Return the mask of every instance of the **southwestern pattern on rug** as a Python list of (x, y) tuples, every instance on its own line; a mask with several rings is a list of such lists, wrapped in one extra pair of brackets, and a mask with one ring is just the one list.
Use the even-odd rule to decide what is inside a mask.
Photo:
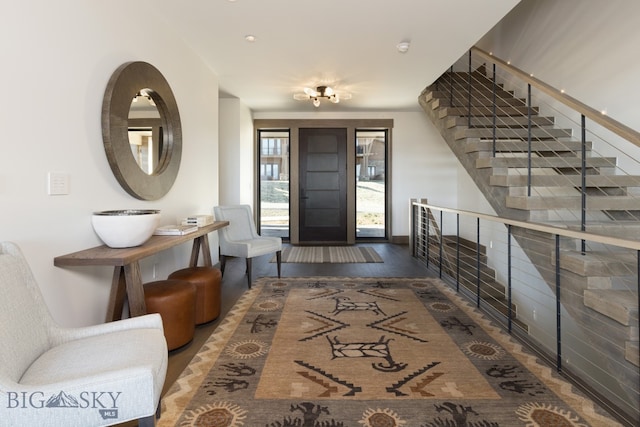
[(608, 426), (619, 425), (536, 359), (437, 279), (381, 278), (338, 278), (317, 277), (284, 279), (262, 278), (240, 300), (164, 398), (160, 426), (258, 426), (359, 427), (532, 426)]

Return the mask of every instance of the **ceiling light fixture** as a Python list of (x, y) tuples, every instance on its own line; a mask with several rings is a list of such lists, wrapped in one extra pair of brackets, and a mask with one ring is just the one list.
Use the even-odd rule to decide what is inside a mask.
[(256, 40), (256, 36), (252, 35), (246, 35), (245, 38), (246, 41), (251, 42), (255, 42)]
[(320, 106), (320, 99), (324, 98), (328, 99), (331, 103), (339, 103), (343, 99), (351, 99), (351, 94), (347, 93), (338, 94), (334, 89), (328, 86), (317, 86), (315, 89), (307, 87), (304, 88), (304, 93), (294, 94), (294, 99), (299, 100), (312, 100), (313, 104), (316, 108)]

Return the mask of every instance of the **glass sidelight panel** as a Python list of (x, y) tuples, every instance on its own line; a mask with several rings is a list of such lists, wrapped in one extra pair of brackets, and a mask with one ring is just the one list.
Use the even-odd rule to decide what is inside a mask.
[(259, 146), (259, 167), (260, 175), (259, 198), (260, 202), (259, 209), (259, 231), (261, 235), (281, 237), (285, 239), (289, 239), (289, 220), (290, 216), (289, 197), (289, 146), (290, 136), (288, 130), (258, 130)]
[(388, 134), (387, 130), (356, 130), (356, 238), (387, 238), (386, 225), (386, 191), (387, 183), (386, 179), (387, 139)]

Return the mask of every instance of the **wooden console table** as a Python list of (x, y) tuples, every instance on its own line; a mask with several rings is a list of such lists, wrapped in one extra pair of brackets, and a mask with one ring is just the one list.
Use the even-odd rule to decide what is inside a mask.
[(106, 322), (121, 319), (125, 298), (128, 298), (130, 317), (146, 314), (143, 285), (140, 271), (139, 260), (188, 241), (193, 241), (191, 256), (189, 266), (193, 267), (197, 265), (199, 254), (202, 249), (204, 266), (212, 266), (208, 234), (211, 232), (227, 226), (229, 221), (216, 221), (212, 224), (201, 227), (196, 231), (182, 236), (153, 236), (141, 246), (126, 248), (111, 248), (104, 245), (60, 256), (54, 258), (54, 265), (59, 267), (72, 266), (113, 266), (114, 270), (107, 313)]

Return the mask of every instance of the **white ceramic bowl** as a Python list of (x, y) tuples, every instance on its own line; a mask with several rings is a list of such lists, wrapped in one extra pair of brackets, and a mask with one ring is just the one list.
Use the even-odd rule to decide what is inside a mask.
[(107, 211), (94, 212), (92, 218), (92, 224), (95, 231), (103, 242), (108, 246), (112, 248), (121, 248), (132, 247), (141, 245), (149, 239), (158, 225), (160, 220), (160, 210), (109, 210)]

